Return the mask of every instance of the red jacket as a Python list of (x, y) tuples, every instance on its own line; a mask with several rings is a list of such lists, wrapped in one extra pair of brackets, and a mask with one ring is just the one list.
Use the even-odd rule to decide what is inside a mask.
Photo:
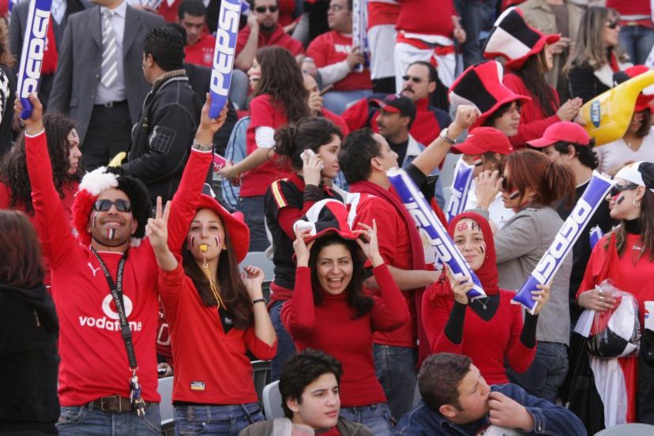
[[(287, 49), (295, 56), (304, 53), (304, 48), (301, 43), (285, 33), (280, 25), (277, 25), (271, 33), (260, 31), (258, 41), (258, 48), (275, 45), (283, 47)], [(236, 48), (236, 55), (240, 54), (247, 41), (250, 34), (250, 26), (245, 27), (239, 31)]]

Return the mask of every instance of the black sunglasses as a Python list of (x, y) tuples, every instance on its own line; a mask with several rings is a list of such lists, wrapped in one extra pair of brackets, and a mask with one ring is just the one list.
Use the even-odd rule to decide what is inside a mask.
[(102, 199), (96, 201), (93, 206), (93, 210), (105, 212), (110, 210), (113, 205), (120, 212), (131, 212), (132, 208), (131, 203), (127, 200), (121, 199), (117, 199), (115, 202), (107, 199)]
[(632, 183), (625, 185), (618, 185), (620, 184), (613, 185), (609, 192), (610, 197), (614, 197), (619, 194), (619, 193), (627, 190), (631, 190), (636, 189), (639, 185)]
[(615, 29), (617, 26), (618, 28), (619, 21), (617, 18), (610, 21), (608, 21), (607, 26), (610, 29)]
[(267, 9), (270, 13), (274, 13), (278, 11), (279, 7), (275, 5), (271, 6), (261, 6), (254, 8), (255, 11), (262, 14), (266, 12)]
[(405, 81), (412, 81), (412, 82), (417, 84), (422, 82), (423, 81), (420, 77), (405, 75), (401, 78)]

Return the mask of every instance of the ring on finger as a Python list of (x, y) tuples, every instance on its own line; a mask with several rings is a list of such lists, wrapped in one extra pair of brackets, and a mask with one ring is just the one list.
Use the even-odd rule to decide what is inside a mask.
[(605, 300), (604, 299), (604, 298), (601, 294), (599, 297), (600, 302), (601, 301)]

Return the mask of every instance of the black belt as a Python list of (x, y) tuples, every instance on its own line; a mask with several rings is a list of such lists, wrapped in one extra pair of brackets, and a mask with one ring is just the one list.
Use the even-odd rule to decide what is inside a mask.
[[(132, 404), (130, 399), (125, 397), (116, 395), (110, 396), (102, 397), (91, 402), (93, 404), (94, 408), (99, 409), (104, 412), (122, 413), (127, 412), (132, 412)], [(145, 402), (146, 409), (152, 403), (148, 402)]]
[(120, 101), (111, 101), (106, 103), (100, 104), (95, 105), (107, 108), (113, 108), (113, 107), (127, 104), (127, 100), (124, 100)]

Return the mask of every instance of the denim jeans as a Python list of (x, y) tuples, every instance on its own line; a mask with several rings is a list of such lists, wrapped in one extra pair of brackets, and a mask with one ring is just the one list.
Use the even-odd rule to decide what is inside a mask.
[(620, 28), (619, 37), (620, 45), (625, 49), (629, 56), (631, 61), (634, 65), (644, 64), (647, 59), (654, 44), (654, 30), (641, 26), (624, 26)]
[(257, 403), (250, 403), (242, 405), (214, 406), (175, 406), (175, 435), (196, 435), (194, 434), (229, 436), (237, 436), (241, 430), (255, 422), (264, 420), (260, 405)]
[(417, 379), (416, 365), (417, 365), (417, 348), (400, 347), (377, 344), (374, 344), (374, 359), (377, 377), (382, 385), (386, 395), (389, 407), (395, 420), (399, 421), (406, 413), (412, 409)]
[(559, 390), (565, 380), (568, 370), (569, 363), (568, 358), (567, 348), (564, 344), (548, 342), (538, 342), (537, 347), (537, 352), (531, 365), (526, 372), (519, 374), (511, 369), (507, 369), (510, 381), (518, 384), (524, 388), (530, 395), (545, 399), (555, 404), (559, 397)]
[(253, 251), (262, 252), (266, 250), (270, 244), (266, 232), (264, 205), (264, 196), (255, 196), (253, 197), (240, 197), (237, 209), (243, 213), (245, 221), (250, 230), (250, 240), (249, 251)]
[(138, 416), (134, 413), (130, 412), (116, 413), (104, 412), (96, 408), (91, 403), (83, 406), (62, 406), (59, 420), (56, 425), (60, 435), (81, 436), (113, 436), (136, 435), (160, 435), (161, 423), (159, 404), (155, 403), (151, 404), (146, 410), (145, 416)]
[(373, 435), (378, 436), (390, 436), (395, 423), (391, 415), (390, 410), (385, 402), (366, 406), (350, 407), (342, 407), (340, 410), (340, 416), (353, 422), (359, 423), (364, 425), (370, 429)]
[(296, 348), (290, 335), (285, 328), (281, 320), (282, 301), (274, 302), (270, 309), (270, 317), (277, 336), (277, 351), (276, 355), (271, 361), (271, 382), (277, 381), (279, 379), (283, 365), (292, 357), (296, 354)]

